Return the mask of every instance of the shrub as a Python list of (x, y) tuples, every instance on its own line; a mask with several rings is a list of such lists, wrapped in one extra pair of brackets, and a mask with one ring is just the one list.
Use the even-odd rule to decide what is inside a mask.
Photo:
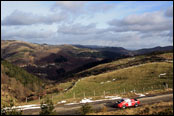
[(92, 111), (92, 107), (87, 103), (83, 105), (82, 106), (80, 110), (80, 111), (82, 115), (86, 115), (87, 113), (91, 113)]
[[(22, 110), (17, 110), (11, 107), (15, 106), (14, 105), (14, 104), (13, 100), (10, 100), (9, 106), (3, 106), (3, 108), (1, 108), (1, 115), (22, 115)], [(6, 108), (7, 107), (9, 108)]]
[(47, 97), (46, 101), (44, 101), (42, 102), (40, 107), (41, 107), (40, 115), (52, 115), (57, 113), (54, 111), (52, 110), (54, 110), (54, 106), (52, 101), (48, 98)]

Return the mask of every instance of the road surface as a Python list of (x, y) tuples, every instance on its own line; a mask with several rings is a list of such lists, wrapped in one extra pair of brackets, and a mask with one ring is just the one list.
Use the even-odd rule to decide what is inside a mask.
[[(60, 104), (55, 106), (55, 111), (56, 111), (58, 115), (80, 115), (80, 109), (83, 104), (79, 104), (67, 105)], [(173, 93), (168, 94), (160, 95), (147, 97), (137, 98), (139, 101), (140, 99), (141, 105), (157, 103), (163, 101), (173, 101)], [(96, 102), (89, 103), (95, 111), (99, 111), (105, 106), (106, 106), (108, 111), (113, 111), (117, 109), (113, 107), (115, 102), (119, 100), (119, 99), (117, 100), (108, 100)], [(40, 110), (41, 109), (27, 109), (29, 110), (25, 110), (24, 109), (23, 114), (28, 115), (38, 115)]]

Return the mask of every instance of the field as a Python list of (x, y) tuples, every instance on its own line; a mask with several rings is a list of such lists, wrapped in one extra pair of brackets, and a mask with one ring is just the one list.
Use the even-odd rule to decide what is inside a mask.
[[(95, 76), (91, 76), (86, 78), (80, 79), (71, 90), (67, 91), (64, 95), (68, 98), (72, 98), (73, 97), (73, 93), (75, 93), (76, 97), (84, 97), (84, 92), (86, 97), (87, 96), (94, 96), (94, 91), (96, 96), (98, 96), (103, 95), (105, 91), (106, 93), (104, 94), (113, 94), (117, 93), (120, 94), (120, 93), (133, 91), (135, 88), (136, 92), (145, 92), (149, 91), (153, 89), (161, 89), (165, 88), (164, 83), (167, 83), (169, 88), (173, 86), (173, 64), (171, 63), (162, 62), (158, 63), (148, 63), (140, 66), (127, 68), (109, 72), (108, 73), (100, 74)], [(165, 73), (167, 74), (163, 77), (159, 77), (159, 75)], [(58, 95), (57, 98), (59, 97)]]
[[(173, 88), (173, 65), (172, 63), (164, 62), (157, 62), (153, 63), (147, 63), (143, 65), (130, 67), (128, 68), (118, 70), (105, 73), (94, 76), (90, 76), (85, 78), (80, 79), (76, 82), (73, 87), (72, 86), (73, 84), (70, 82), (62, 84), (61, 85), (63, 89), (70, 87), (72, 87), (72, 88), (67, 91), (63, 93), (56, 94), (52, 94), (54, 103), (55, 102), (56, 104), (58, 101), (65, 100), (71, 101), (75, 100), (77, 101), (85, 97), (93, 97), (93, 99), (101, 98), (105, 95), (107, 95), (130, 96), (131, 92), (135, 90), (135, 93), (144, 93), (142, 94), (153, 92), (162, 92), (167, 88)], [(166, 73), (166, 75), (159, 77), (159, 75), (165, 73)], [(165, 82), (168, 85), (164, 85)], [(51, 97), (50, 94), (49, 97)]]

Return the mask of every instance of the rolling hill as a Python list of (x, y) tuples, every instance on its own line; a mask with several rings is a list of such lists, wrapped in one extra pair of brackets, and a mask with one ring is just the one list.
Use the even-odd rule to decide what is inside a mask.
[(8, 103), (9, 100), (14, 99), (12, 100), (16, 99), (16, 101), (21, 102), (21, 101), (25, 101), (26, 97), (37, 96), (42, 92), (44, 85), (44, 81), (37, 77), (27, 72), (23, 69), (8, 62), (4, 60), (1, 60), (1, 98), (2, 102), (1, 105), (5, 103)]
[(128, 55), (127, 55), (121, 51), (116, 52), (106, 51), (99, 51), (94, 49), (86, 48), (82, 48), (70, 45), (57, 45), (37, 44), (29, 43), (21, 41), (11, 40), (1, 40), (1, 58), (2, 58), (16, 65), (21, 67), (31, 73), (41, 78), (44, 78), (52, 80), (60, 81), (64, 81), (68, 77), (75, 73), (85, 69), (90, 68), (96, 65), (103, 63), (108, 62), (114, 59), (120, 59), (118, 58), (128, 57)]
[(119, 59), (137, 55), (149, 53), (159, 51), (157, 52), (164, 51), (168, 51), (173, 49), (173, 46), (147, 49), (138, 50), (134, 51), (127, 50), (121, 47), (107, 47), (93, 46), (71, 45), (57, 45), (37, 44), (20, 41), (12, 40), (1, 40), (1, 58), (2, 58), (20, 67), (21, 67), (30, 73), (31, 73), (41, 78), (52, 80), (56, 80), (56, 82), (63, 82), (68, 80), (78, 73), (84, 70), (88, 69), (97, 65), (113, 61)]
[(79, 57), (79, 54), (81, 54), (84, 52), (98, 52), (93, 50), (87, 49), (82, 49), (69, 45), (62, 45), (58, 46), (48, 45), (43, 44), (43, 45), (29, 43), (25, 42), (17, 41), (1, 41), (1, 58), (2, 58), (14, 64), (23, 68), (29, 72), (42, 78), (45, 78), (53, 80), (63, 80), (62, 78), (65, 72), (67, 72), (77, 68), (91, 62), (95, 62), (103, 59), (99, 58), (89, 57), (88, 55)]
[[(151, 55), (153, 56), (145, 55), (137, 56), (133, 58), (130, 58), (122, 59), (108, 63), (102, 64), (99, 65), (81, 72), (77, 74), (79, 78), (77, 78), (76, 83), (67, 91), (62, 94), (55, 95), (54, 99), (58, 101), (62, 99), (62, 98), (67, 99), (72, 99), (74, 94), (79, 98), (83, 98), (85, 92), (85, 96), (90, 98), (94, 96), (94, 90), (96, 96), (100, 96), (104, 94), (103, 92), (105, 91), (107, 95), (111, 95), (120, 94), (125, 93), (123, 92), (129, 93), (135, 89), (137, 93), (146, 93), (150, 91), (160, 90), (164, 90), (167, 84), (169, 88), (173, 88), (173, 53), (159, 53), (161, 54)], [(155, 58), (151, 60), (148, 59), (151, 58)]]
[(173, 46), (167, 46), (163, 47), (157, 46), (159, 47), (150, 48), (142, 49), (133, 51), (134, 56), (135, 55), (139, 55), (151, 53), (160, 52), (165, 52), (169, 51), (173, 52)]
[[(174, 47), (169, 47), (151, 50), (139, 50), (139, 52), (127, 50), (123, 48), (101, 47), (103, 48), (97, 47), (90, 48), (88, 45), (87, 47), (67, 45), (58, 45), (36, 44), (18, 41), (1, 41), (1, 66), (2, 70), (1, 75), (2, 76), (1, 81), (1, 91), (3, 91), (3, 96), (2, 98), (6, 100), (5, 96), (9, 96), (15, 99), (24, 101), (26, 96), (32, 100), (37, 99), (38, 101), (38, 96), (53, 94), (55, 94), (54, 98), (56, 102), (61, 99), (72, 98), (73, 93), (76, 93), (76, 97), (83, 97), (84, 90), (87, 96), (91, 96), (94, 90), (96, 91), (96, 95), (100, 95), (103, 94), (103, 91), (110, 91), (110, 93), (117, 91), (122, 93), (124, 88), (126, 92), (131, 91), (136, 87), (136, 91), (142, 91), (142, 86), (147, 92), (149, 86), (153, 85), (159, 88), (166, 82), (170, 88), (173, 84), (173, 53), (172, 48)], [(165, 73), (167, 75), (159, 79), (159, 75)], [(18, 89), (17, 85), (22, 89)], [(39, 90), (40, 87), (42, 91)]]

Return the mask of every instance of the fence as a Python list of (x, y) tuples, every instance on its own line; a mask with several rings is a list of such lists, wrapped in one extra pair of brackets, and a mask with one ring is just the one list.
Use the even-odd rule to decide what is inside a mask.
[(118, 95), (130, 93), (145, 93), (149, 91), (158, 90), (170, 88), (173, 88), (173, 86), (169, 86), (168, 84), (164, 85), (160, 85), (150, 86), (145, 88), (145, 87), (140, 88), (128, 89), (130, 88), (125, 88), (117, 90), (117, 89), (108, 90), (98, 91), (94, 90), (89, 92), (90, 91), (86, 92), (85, 91), (81, 93), (73, 92), (70, 93), (72, 94), (71, 97), (72, 95), (74, 96), (70, 98), (83, 97), (81, 96), (86, 97), (92, 97), (99, 96), (114, 95)]
[[(144, 88), (146, 87), (132, 88), (134, 89), (129, 88), (117, 89), (108, 90), (98, 91), (95, 90), (91, 91), (84, 91), (79, 93), (79, 92), (70, 91), (66, 93), (61, 93), (54, 95), (49, 95), (42, 98), (42, 100), (39, 96), (38, 102), (39, 102), (47, 97), (48, 97), (53, 101), (59, 101), (69, 99), (75, 99), (73, 100), (77, 99), (90, 98), (95, 98), (99, 97), (102, 98), (106, 96), (118, 96), (125, 95), (129, 93), (140, 93), (145, 94), (147, 92), (155, 90), (164, 90), (168, 88), (172, 88), (173, 90), (173, 85), (169, 85), (168, 84), (164, 85), (157, 85), (151, 86)], [(26, 101), (27, 103), (27, 99), (26, 97)]]

